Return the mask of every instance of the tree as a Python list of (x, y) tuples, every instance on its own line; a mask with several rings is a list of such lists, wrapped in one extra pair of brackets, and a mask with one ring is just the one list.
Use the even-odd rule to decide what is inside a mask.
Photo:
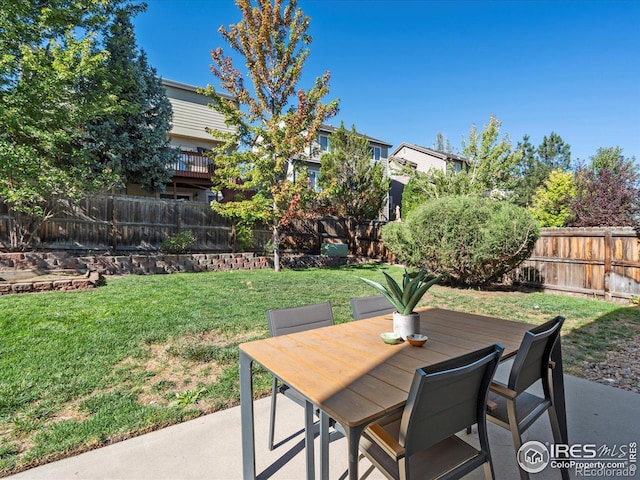
[(451, 145), (446, 135), (440, 132), (436, 133), (436, 139), (433, 145), (434, 149), (440, 152), (448, 153), (452, 153)]
[(341, 122), (340, 127), (331, 134), (329, 140), (331, 147), (331, 151), (322, 155), (321, 161), (319, 186), (323, 189), (321, 194), (329, 204), (337, 207), (337, 213), (344, 216), (365, 219), (374, 219), (378, 217), (389, 191), (389, 180), (385, 175), (384, 166), (379, 162), (372, 162), (368, 138), (357, 133), (354, 125), (349, 132)]
[(570, 167), (571, 160), (570, 145), (565, 143), (560, 136), (553, 132), (551, 132), (549, 138), (543, 136), (543, 140), (537, 150), (541, 162), (550, 169), (560, 169), (563, 171), (567, 171)]
[(110, 93), (105, 81), (107, 53), (99, 49), (97, 39), (114, 13), (120, 9), (135, 13), (141, 9), (126, 1), (87, 2), (79, 0), (56, 0), (49, 2), (3, 2), (0, 20), (0, 146), (0, 196), (9, 208), (11, 247), (25, 249), (35, 241), (39, 227), (66, 200), (75, 201), (85, 191), (100, 188), (115, 181), (113, 172), (109, 166), (97, 162), (95, 157), (84, 145), (87, 136), (84, 127), (103, 115), (117, 111), (117, 103)]
[(156, 71), (148, 64), (145, 52), (138, 53), (132, 24), (129, 12), (122, 11), (117, 14), (106, 39), (106, 50), (110, 53), (107, 65), (111, 94), (118, 99), (119, 110), (117, 114), (110, 113), (86, 129), (87, 135), (90, 139), (87, 143), (96, 154), (101, 162), (110, 167), (118, 176), (119, 184), (136, 183), (146, 190), (162, 192), (171, 179), (172, 173), (169, 166), (178, 160), (178, 152), (169, 146), (169, 139), (167, 135), (171, 127), (170, 123), (172, 115), (171, 106)]
[(470, 162), (470, 168), (459, 171), (449, 167), (445, 170), (431, 169), (426, 172), (418, 172), (413, 170), (405, 169), (401, 172), (410, 178), (403, 192), (402, 209), (404, 218), (414, 209), (427, 200), (450, 196), (485, 195), (489, 193), (496, 193), (500, 196), (513, 187), (513, 175), (522, 155), (521, 149), (511, 151), (510, 137), (506, 135), (498, 141), (501, 122), (495, 116), (491, 116), (490, 121), (482, 132), (478, 133), (474, 124), (471, 128), (469, 138), (463, 141), (463, 150), (462, 154)]
[(472, 191), (470, 183), (471, 178), (466, 171), (456, 171), (452, 168), (448, 168), (444, 170), (433, 168), (425, 172), (418, 172), (414, 170), (408, 171), (410, 177), (402, 193), (402, 207), (403, 217), (406, 218), (417, 207), (430, 200), (436, 199), (448, 196), (463, 196), (470, 195)]
[(512, 152), (510, 136), (505, 135), (499, 140), (501, 122), (493, 114), (481, 133), (477, 131), (476, 126), (472, 125), (468, 139), (463, 141), (462, 156), (468, 159), (470, 163), (470, 169), (468, 173), (470, 177), (469, 184), (473, 192), (482, 194), (496, 190), (504, 191), (512, 188), (513, 171), (522, 156), (522, 152), (518, 150)]
[(542, 162), (536, 154), (536, 149), (530, 142), (529, 135), (524, 135), (522, 142), (518, 142), (516, 149), (522, 151), (522, 157), (516, 166), (515, 171), (515, 179), (513, 191), (512, 201), (518, 205), (525, 207), (530, 206), (537, 190), (543, 185), (551, 170), (546, 164)]
[(302, 209), (308, 188), (305, 175), (288, 176), (288, 165), (300, 165), (294, 159), (299, 159), (322, 123), (337, 113), (337, 100), (324, 104), (321, 100), (328, 94), (329, 72), (325, 72), (309, 90), (296, 89), (309, 53), (310, 36), (306, 33), (310, 21), (297, 6), (296, 0), (283, 5), (283, 0), (259, 0), (254, 8), (250, 0), (235, 0), (242, 14), (241, 22), (228, 28), (221, 27), (219, 31), (230, 47), (246, 60), (247, 74), (253, 87), (252, 91), (246, 86), (243, 74), (233, 66), (233, 59), (218, 48), (211, 52), (213, 63), (211, 70), (234, 100), (221, 96), (211, 85), (202, 91), (212, 99), (212, 106), (223, 114), (228, 125), (236, 128), (232, 134), (212, 129), (208, 130), (213, 136), (223, 141), (215, 156), (216, 170), (213, 178), (214, 188), (227, 188), (248, 194), (226, 204), (212, 204), (212, 208), (227, 217), (252, 222), (258, 218), (270, 223), (273, 236), (274, 269), (280, 271), (279, 236), (281, 227)]
[(626, 165), (632, 168), (635, 158), (627, 159), (626, 160), (622, 154), (623, 150), (621, 147), (600, 147), (597, 151), (596, 155), (590, 158), (591, 162), (588, 168), (595, 173), (599, 173), (602, 169), (607, 168), (614, 170)]
[(565, 227), (571, 215), (570, 208), (576, 193), (576, 188), (572, 172), (564, 172), (560, 169), (556, 169), (551, 171), (543, 186), (538, 189), (533, 199), (530, 211), (542, 227)]
[(640, 173), (634, 159), (626, 160), (622, 154), (622, 148), (600, 148), (595, 156), (591, 157), (591, 164), (587, 167), (579, 167), (576, 173), (576, 196), (571, 205), (572, 218), (569, 225), (579, 227), (624, 226), (640, 227)]

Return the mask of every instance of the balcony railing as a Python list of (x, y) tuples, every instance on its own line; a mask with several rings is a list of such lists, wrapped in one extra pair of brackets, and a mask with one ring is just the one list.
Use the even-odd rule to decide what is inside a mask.
[(202, 153), (182, 150), (180, 153), (178, 161), (170, 166), (174, 171), (174, 175), (177, 176), (203, 178), (210, 178), (214, 170), (213, 161)]

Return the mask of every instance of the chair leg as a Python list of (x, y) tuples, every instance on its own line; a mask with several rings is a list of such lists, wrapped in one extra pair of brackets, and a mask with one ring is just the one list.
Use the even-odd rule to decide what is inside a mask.
[[(549, 417), (552, 431), (555, 444), (559, 444), (562, 443), (562, 436), (560, 430), (558, 419), (556, 414), (554, 404), (548, 410)], [(568, 480), (569, 476), (568, 469), (566, 468), (562, 468), (561, 473), (563, 480)]]
[(493, 466), (491, 462), (490, 461), (483, 463), (483, 467), (486, 480), (493, 480), (494, 478)]
[[(519, 450), (522, 445), (522, 439), (519, 431), (515, 407), (515, 402), (509, 399), (507, 402), (507, 410), (510, 430), (511, 430), (514, 446), (516, 458)], [(518, 464), (518, 469), (520, 473), (521, 480), (529, 480), (528, 472), (524, 471)]]
[(403, 457), (398, 460), (398, 468), (399, 480), (407, 480), (410, 478), (409, 465), (406, 457)]
[(274, 430), (276, 411), (276, 404), (278, 392), (278, 380), (273, 376), (272, 387), (271, 403), (270, 414), (269, 435), (268, 444), (268, 448), (270, 451), (274, 449)]

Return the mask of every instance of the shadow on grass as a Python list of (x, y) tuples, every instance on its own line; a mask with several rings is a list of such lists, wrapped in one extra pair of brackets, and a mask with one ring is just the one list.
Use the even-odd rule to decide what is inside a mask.
[(593, 363), (600, 363), (606, 360), (607, 352), (616, 350), (616, 343), (640, 337), (640, 306), (627, 306), (618, 308), (598, 317), (593, 321), (575, 329), (562, 337), (564, 356), (566, 360), (568, 372), (584, 377), (583, 370)]
[(331, 270), (352, 271), (356, 272), (369, 271), (376, 271), (380, 269), (387, 269), (392, 267), (390, 265), (380, 262), (372, 262), (370, 263), (353, 264), (333, 265), (313, 265), (313, 264), (297, 267), (286, 267), (287, 270), (296, 271), (304, 271), (313, 268), (321, 268), (327, 270)]

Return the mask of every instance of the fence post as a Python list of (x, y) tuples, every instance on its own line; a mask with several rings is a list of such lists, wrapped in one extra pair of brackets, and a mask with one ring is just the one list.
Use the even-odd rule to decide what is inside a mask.
[(315, 225), (315, 251), (321, 254), (322, 236), (322, 229), (321, 225), (322, 221), (320, 218), (316, 218)]
[(110, 243), (112, 252), (115, 256), (117, 249), (117, 222), (115, 204), (115, 196), (110, 194), (108, 204), (108, 212), (107, 217), (111, 219)]
[(181, 202), (176, 204), (177, 210), (177, 220), (176, 218), (177, 223), (176, 227), (177, 229), (177, 233), (181, 233), (182, 225), (182, 204)]
[(612, 233), (611, 228), (606, 228), (604, 238), (604, 294), (606, 299), (611, 299), (610, 286), (611, 265), (612, 243)]

